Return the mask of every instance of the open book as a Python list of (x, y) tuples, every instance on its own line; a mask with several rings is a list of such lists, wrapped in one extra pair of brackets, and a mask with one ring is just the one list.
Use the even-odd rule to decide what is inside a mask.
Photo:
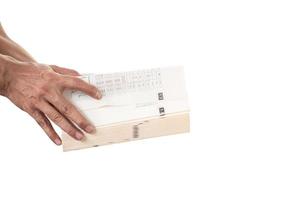
[(102, 99), (98, 100), (93, 99), (82, 92), (74, 91), (69, 91), (65, 92), (65, 96), (96, 126), (96, 134), (86, 134), (84, 141), (77, 141), (65, 133), (62, 136), (64, 151), (84, 148), (114, 143), (180, 133), (189, 132), (189, 110), (184, 78), (184, 74), (183, 67), (168, 67), (166, 68), (158, 68), (108, 74), (86, 74), (81, 78), (95, 86), (102, 92)]

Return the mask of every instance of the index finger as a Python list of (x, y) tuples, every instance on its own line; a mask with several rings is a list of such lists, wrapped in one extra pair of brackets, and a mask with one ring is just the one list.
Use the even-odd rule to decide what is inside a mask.
[(79, 78), (70, 76), (63, 76), (63, 86), (66, 88), (70, 89), (77, 90), (81, 91), (94, 98), (99, 99), (101, 98), (101, 94), (99, 90), (93, 85), (90, 84)]
[[(47, 99), (52, 105), (56, 107), (58, 111), (71, 121), (75, 123), (77, 125), (82, 129), (89, 133), (91, 133), (95, 131), (95, 127), (77, 110), (78, 109), (62, 95), (58, 96), (60, 97), (54, 98), (47, 98)], [(56, 99), (58, 100), (53, 100)]]

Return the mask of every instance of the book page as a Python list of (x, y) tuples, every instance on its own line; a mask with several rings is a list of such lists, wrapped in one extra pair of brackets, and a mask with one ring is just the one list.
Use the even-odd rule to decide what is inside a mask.
[(102, 99), (98, 100), (92, 98), (81, 92), (75, 91), (69, 91), (65, 93), (68, 99), (96, 126), (100, 126), (132, 120), (156, 116), (162, 116), (169, 114), (180, 112), (185, 112), (189, 111), (185, 87), (183, 67), (167, 67), (125, 72), (106, 74), (87, 74), (81, 77), (87, 82), (96, 86), (102, 92)]

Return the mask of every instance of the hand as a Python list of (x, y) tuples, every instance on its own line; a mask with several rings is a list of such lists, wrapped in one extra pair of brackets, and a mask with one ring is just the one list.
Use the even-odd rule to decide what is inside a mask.
[(95, 132), (95, 127), (86, 120), (83, 116), (63, 95), (63, 90), (68, 89), (79, 90), (94, 98), (99, 99), (102, 97), (96, 87), (89, 84), (77, 77), (79, 75), (76, 71), (69, 69), (30, 62), (11, 61), (7, 65), (4, 80), (4, 88), (2, 93), (21, 109), (26, 112), (37, 121), (37, 122), (55, 144), (59, 145), (61, 144), (61, 140), (53, 128), (49, 120), (49, 119), (71, 136), (80, 141), (84, 136), (83, 132), (74, 125), (75, 124), (83, 130), (89, 133)]

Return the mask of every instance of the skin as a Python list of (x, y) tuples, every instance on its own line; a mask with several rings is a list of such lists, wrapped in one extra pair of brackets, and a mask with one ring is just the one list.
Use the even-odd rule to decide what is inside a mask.
[(41, 64), (35, 61), (32, 56), (16, 43), (9, 38), (0, 24), (0, 95), (7, 97), (8, 99), (22, 110), (28, 113), (40, 126), (52, 141), (57, 145), (61, 145), (62, 141), (52, 126), (50, 120), (75, 139), (80, 140), (84, 139), (84, 134), (83, 130), (88, 133), (93, 133), (96, 129), (63, 95), (64, 90), (69, 89), (81, 91), (94, 98), (100, 99), (101, 95), (96, 87), (85, 82), (78, 77), (80, 74), (74, 70), (52, 65)]

